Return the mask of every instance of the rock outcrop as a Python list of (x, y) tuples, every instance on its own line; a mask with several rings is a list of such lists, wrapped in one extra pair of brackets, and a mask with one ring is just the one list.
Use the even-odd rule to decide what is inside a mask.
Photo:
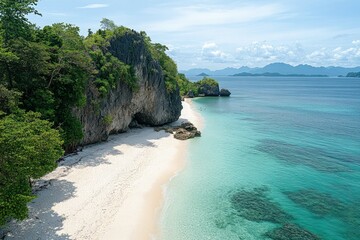
[(218, 84), (214, 85), (205, 84), (201, 84), (198, 91), (199, 95), (210, 96), (219, 96), (219, 86)]
[(187, 93), (186, 97), (187, 96), (189, 98), (194, 98), (195, 96), (194, 92), (191, 90)]
[(169, 133), (174, 134), (174, 138), (175, 138), (179, 140), (185, 140), (196, 137), (200, 137), (201, 136), (201, 132), (197, 130), (197, 129), (193, 124), (189, 122), (184, 122), (186, 123), (183, 123), (179, 126), (163, 126), (155, 128), (155, 131), (159, 131), (163, 130)]
[(227, 89), (221, 89), (220, 92), (220, 96), (222, 96), (227, 97), (231, 95), (231, 92)]
[(126, 83), (119, 81), (114, 89), (104, 98), (100, 98), (96, 87), (90, 84), (87, 89), (87, 102), (84, 108), (74, 110), (74, 114), (79, 118), (82, 124), (84, 136), (81, 144), (88, 144), (106, 140), (111, 133), (125, 132), (131, 127), (138, 127), (142, 125), (157, 126), (172, 122), (178, 119), (182, 108), (179, 90), (168, 92), (165, 85), (164, 76), (162, 69), (158, 62), (154, 60), (149, 52), (143, 39), (140, 34), (133, 32), (111, 40), (108, 50), (111, 54), (126, 64), (133, 66), (138, 82), (138, 88), (134, 90), (129, 87)]

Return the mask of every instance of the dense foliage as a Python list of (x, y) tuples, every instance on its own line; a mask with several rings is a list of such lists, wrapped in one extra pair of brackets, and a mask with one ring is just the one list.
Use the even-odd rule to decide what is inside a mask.
[(196, 97), (198, 94), (198, 88), (199, 88), (197, 84), (188, 80), (185, 76), (184, 74), (179, 74), (178, 82), (180, 90), (180, 95), (183, 96), (187, 95), (191, 90)]
[(40, 15), (35, 8), (37, 4), (38, 0), (23, 0), (19, 1), (9, 0), (0, 0), (0, 8), (1, 30), (3, 38), (6, 43), (11, 40), (19, 37), (28, 38), (31, 36), (31, 25), (26, 16), (32, 13)]
[(62, 143), (58, 130), (52, 129), (52, 124), (45, 120), (41, 120), (39, 113), (30, 112), (26, 113), (23, 112), (15, 114), (11, 114), (6, 116), (0, 120), (0, 225), (4, 224), (7, 219), (11, 217), (19, 219), (24, 219), (27, 215), (27, 202), (33, 199), (31, 188), (31, 178), (38, 178), (51, 171), (56, 167), (56, 160), (64, 153), (61, 147)]
[(0, 84), (0, 226), (5, 223), (7, 219), (11, 218), (24, 219), (27, 215), (27, 202), (33, 199), (31, 188), (31, 179), (40, 177), (54, 169), (56, 166), (56, 160), (63, 155), (62, 142), (59, 131), (51, 128), (53, 124), (48, 121), (40, 119), (41, 113), (27, 112), (19, 108), (21, 93), (13, 90), (9, 90)]

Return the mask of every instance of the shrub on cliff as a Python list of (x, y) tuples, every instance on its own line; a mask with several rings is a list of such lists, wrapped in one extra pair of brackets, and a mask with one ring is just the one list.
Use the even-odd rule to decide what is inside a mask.
[(119, 81), (125, 82), (132, 90), (136, 90), (138, 86), (137, 81), (133, 67), (124, 63), (114, 56), (107, 50), (110, 45), (110, 40), (114, 37), (119, 37), (131, 31), (130, 29), (121, 26), (119, 27), (114, 24), (111, 20), (104, 18), (101, 23), (103, 29), (88, 35), (84, 42), (88, 52), (93, 61), (95, 68), (94, 74), (95, 78), (94, 82), (99, 92), (101, 97), (107, 96), (111, 89), (114, 89)]

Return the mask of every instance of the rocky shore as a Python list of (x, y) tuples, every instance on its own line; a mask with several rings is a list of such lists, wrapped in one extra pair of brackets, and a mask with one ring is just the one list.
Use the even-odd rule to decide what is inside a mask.
[(178, 139), (179, 140), (185, 140), (197, 137), (201, 137), (201, 133), (193, 124), (189, 122), (185, 122), (178, 126), (165, 126), (157, 127), (156, 126), (155, 131), (159, 131), (163, 130), (168, 133), (173, 134), (174, 138)]

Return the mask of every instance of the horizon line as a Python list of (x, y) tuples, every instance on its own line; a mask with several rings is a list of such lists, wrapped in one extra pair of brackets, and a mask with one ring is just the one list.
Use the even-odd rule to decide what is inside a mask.
[(258, 68), (263, 68), (270, 65), (275, 64), (283, 64), (288, 65), (292, 67), (304, 66), (308, 66), (316, 68), (345, 68), (347, 69), (352, 68), (356, 68), (360, 67), (360, 65), (348, 67), (346, 66), (336, 66), (332, 65), (326, 66), (314, 66), (310, 64), (301, 64), (293, 65), (288, 63), (282, 62), (275, 62), (264, 65), (263, 67), (259, 66), (250, 67), (245, 65), (238, 67), (227, 67), (216, 69), (212, 69), (204, 67), (195, 67), (187, 69), (180, 69), (179, 72), (183, 71), (187, 71), (197, 69), (201, 69), (205, 70), (214, 71), (222, 70), (230, 68), (235, 69), (239, 69), (245, 67), (253, 69)]

